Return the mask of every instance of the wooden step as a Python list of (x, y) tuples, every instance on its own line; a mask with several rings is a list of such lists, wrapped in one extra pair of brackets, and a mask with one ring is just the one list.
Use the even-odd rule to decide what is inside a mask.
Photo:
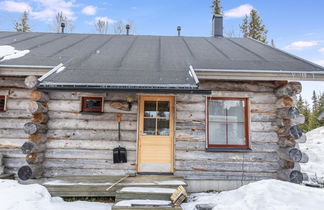
[(176, 191), (176, 188), (169, 188), (149, 187), (125, 187), (119, 190), (118, 189), (116, 196), (115, 201), (118, 202), (122, 200), (132, 200), (136, 199), (140, 200), (144, 199), (155, 200), (170, 200), (170, 197), (172, 193)]
[(112, 210), (123, 210), (138, 209), (138, 210), (143, 209), (147, 209), (166, 210), (182, 210), (182, 208), (177, 206), (173, 206), (169, 200), (149, 200), (145, 199), (141, 200), (137, 200), (131, 199), (133, 200), (126, 200), (118, 202), (114, 205), (113, 204)]

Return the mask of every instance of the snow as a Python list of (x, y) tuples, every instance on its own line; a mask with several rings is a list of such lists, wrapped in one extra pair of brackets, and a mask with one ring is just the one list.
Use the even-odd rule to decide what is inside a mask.
[(176, 191), (176, 189), (170, 188), (159, 188), (143, 187), (125, 187), (120, 190), (122, 192), (131, 192), (148, 193), (158, 193), (167, 194), (171, 194)]
[(97, 186), (105, 185), (109, 186), (113, 184), (113, 183), (108, 182), (102, 183), (96, 183), (80, 182), (68, 182), (60, 180), (52, 180), (54, 181), (49, 181), (42, 183), (45, 185), (58, 185), (63, 186), (82, 185), (95, 186), (99, 185)]
[(308, 163), (301, 163), (301, 171), (307, 173), (311, 179), (317, 176), (319, 180), (320, 180), (324, 182), (324, 127), (320, 127), (320, 128), (315, 129), (307, 133), (306, 132), (307, 140), (305, 143), (299, 145), (301, 150), (306, 153), (309, 157), (309, 159)]
[(15, 59), (20, 57), (24, 56), (30, 52), (29, 50), (15, 50), (15, 48), (11, 46), (7, 45), (1, 45), (0, 48), (0, 62), (7, 60)]
[(271, 179), (273, 180), (264, 180), (256, 182), (243, 186), (238, 189), (230, 191), (226, 191), (219, 193), (201, 193), (190, 195), (188, 203), (184, 203), (181, 207), (185, 210), (193, 210), (197, 204), (210, 204), (214, 206), (213, 210), (260, 210), (258, 209), (267, 210), (303, 210), (307, 209), (318, 210), (323, 209), (324, 203), (324, 190), (319, 188), (314, 188)]
[(115, 204), (115, 206), (132, 206), (132, 204), (143, 205), (152, 205), (150, 206), (157, 205), (170, 205), (171, 203), (171, 201), (161, 200), (125, 200), (121, 201)]
[(187, 184), (180, 180), (169, 180), (167, 181), (157, 181), (153, 183), (156, 183), (158, 185), (185, 185)]
[(33, 210), (37, 209), (42, 210), (89, 210), (87, 209), (96, 210), (110, 210), (112, 205), (108, 203), (90, 202), (81, 201), (71, 202), (65, 202), (62, 198), (56, 197), (52, 198), (46, 188), (38, 184), (24, 185), (19, 184), (17, 181), (11, 180), (0, 180), (0, 210)]

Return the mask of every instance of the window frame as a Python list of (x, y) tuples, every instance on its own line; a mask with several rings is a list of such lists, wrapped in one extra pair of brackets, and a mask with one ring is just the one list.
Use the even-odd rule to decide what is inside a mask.
[[(206, 145), (206, 149), (212, 151), (213, 149), (218, 150), (230, 151), (233, 150), (250, 150), (250, 120), (249, 115), (250, 111), (249, 98), (237, 97), (206, 97), (206, 140), (207, 138)], [(210, 144), (209, 141), (209, 101), (213, 101), (211, 100), (237, 100), (244, 101), (245, 105), (244, 110), (244, 122), (245, 144), (243, 145), (223, 144)]]
[[(88, 113), (103, 113), (104, 111), (104, 97), (88, 96), (82, 96), (81, 99), (81, 112)], [(101, 102), (101, 106), (99, 111), (99, 108), (86, 108), (85, 105), (85, 100), (89, 100), (88, 99), (96, 100), (100, 100)]]
[(0, 106), (0, 112), (2, 112), (6, 111), (7, 100), (7, 96), (5, 95), (0, 95), (0, 99), (3, 99), (4, 101), (4, 105), (2, 109)]

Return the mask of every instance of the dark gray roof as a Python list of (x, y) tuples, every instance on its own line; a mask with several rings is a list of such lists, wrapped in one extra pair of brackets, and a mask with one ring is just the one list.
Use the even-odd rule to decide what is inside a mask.
[(67, 68), (59, 73), (51, 74), (44, 82), (59, 83), (66, 83), (135, 84), (156, 84), (188, 86), (195, 86), (194, 78), (189, 74), (189, 65), (201, 69), (255, 70), (259, 71), (268, 70), (293, 71), (324, 71), (321, 67), (278, 50), (248, 38), (230, 38), (196, 37), (150, 36), (105, 35), (93, 34), (64, 34), (27, 32), (29, 33), (7, 32), (0, 32), (0, 45), (10, 45), (19, 50), (31, 50), (28, 54), (20, 58), (1, 62), (0, 65), (24, 65), (55, 66), (61, 63)]

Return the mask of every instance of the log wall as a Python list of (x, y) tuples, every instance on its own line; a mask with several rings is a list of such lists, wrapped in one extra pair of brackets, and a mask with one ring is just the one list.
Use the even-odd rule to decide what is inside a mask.
[(280, 167), (278, 162), (279, 158), (277, 153), (278, 147), (278, 137), (276, 131), (278, 127), (276, 124), (276, 105), (277, 99), (273, 91), (280, 85), (276, 82), (229, 82), (201, 81), (201, 88), (211, 89), (213, 97), (248, 97), (250, 102), (250, 141), (252, 151), (238, 152), (206, 152), (205, 119), (205, 96), (195, 95), (178, 95), (176, 98), (176, 143), (175, 161), (176, 175), (184, 176), (188, 179), (201, 180), (232, 180), (251, 181), (278, 177), (276, 173)]

